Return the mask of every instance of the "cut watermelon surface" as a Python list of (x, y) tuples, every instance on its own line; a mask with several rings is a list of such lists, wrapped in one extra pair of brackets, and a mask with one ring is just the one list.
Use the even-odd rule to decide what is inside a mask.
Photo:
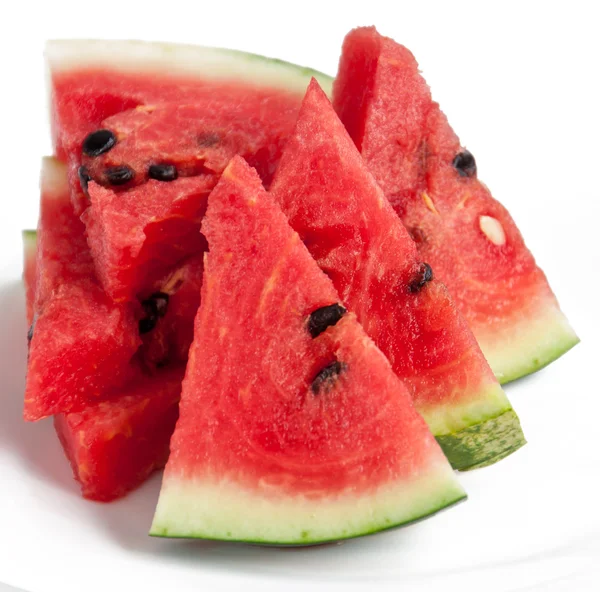
[(353, 315), (342, 308), (333, 285), (320, 270), (279, 209), (263, 189), (259, 177), (241, 158), (234, 158), (211, 195), (203, 229), (209, 243), (201, 301), (183, 389), (180, 413), (151, 534), (158, 536), (238, 540), (274, 544), (309, 544), (371, 533), (422, 518), (463, 498), (464, 494), (433, 436), (412, 406), (408, 393), (391, 369), (387, 360), (363, 331)]
[(319, 265), (330, 277), (348, 309), (354, 312), (368, 334), (388, 358), (394, 370), (410, 389), (416, 408), (425, 419), (455, 468), (470, 469), (497, 461), (522, 446), (525, 441), (516, 415), (483, 356), (474, 337), (445, 288), (420, 253), (366, 166), (318, 83), (312, 81), (303, 103), (295, 132), (288, 142), (272, 187), (273, 195)]
[[(84, 497), (98, 501), (110, 501), (121, 497), (138, 486), (155, 470), (164, 467), (168, 456), (169, 442), (178, 414), (178, 405), (184, 369), (181, 365), (167, 370), (161, 370), (155, 376), (139, 378), (134, 387), (118, 393), (109, 400), (90, 404), (79, 412), (55, 415), (54, 421), (56, 430)], [(26, 291), (26, 306), (28, 311), (33, 311), (35, 302), (36, 280), (35, 272), (37, 235), (35, 231), (24, 231), (24, 280)], [(187, 282), (180, 288), (186, 291)]]
[[(87, 160), (97, 181), (129, 184), (150, 177), (150, 166), (180, 165), (182, 176), (212, 165), (229, 149), (242, 149), (267, 177), (272, 174), (283, 141), (293, 126), (302, 95), (312, 75), (316, 76), (326, 88), (331, 89), (333, 79), (312, 70), (261, 56), (228, 50), (171, 44), (105, 40), (101, 41), (54, 41), (47, 44), (46, 53), (50, 74), (53, 141), (56, 156), (70, 163), (70, 178), (73, 202), (79, 214), (87, 208), (87, 198), (80, 185), (80, 177), (85, 185), (87, 177), (85, 170), (80, 171), (83, 145), (88, 135), (102, 130), (103, 121), (118, 116), (105, 124), (117, 126), (112, 136), (100, 135), (88, 141), (86, 153), (98, 157), (117, 140), (124, 139), (124, 148), (117, 148), (112, 174)], [(182, 116), (166, 116), (173, 125), (186, 125), (185, 109), (201, 109), (200, 116), (176, 143), (172, 134), (162, 137), (160, 133), (167, 107), (155, 109), (166, 102), (182, 109)], [(232, 117), (238, 129), (225, 140), (223, 133), (224, 126)], [(134, 159), (128, 149), (135, 142)], [(137, 181), (129, 177), (137, 171)], [(270, 143), (260, 141), (270, 137)], [(129, 110), (123, 117), (117, 115)]]
[(109, 400), (93, 403), (78, 412), (57, 415), (54, 420), (56, 431), (71, 465), (76, 480), (80, 483), (82, 494), (86, 498), (99, 501), (110, 501), (121, 497), (144, 482), (151, 473), (165, 465), (169, 452), (169, 441), (178, 417), (178, 404), (184, 370), (180, 366), (159, 371), (156, 375), (140, 377), (132, 387), (117, 394)]
[(94, 265), (86, 242), (84, 226), (74, 213), (70, 200), (65, 166), (53, 159), (45, 159), (43, 164), (36, 279), (35, 316), (30, 347), (25, 398), (25, 419), (36, 420), (56, 413), (72, 411), (106, 394), (110, 389), (124, 384), (133, 374), (130, 362), (141, 342), (138, 333), (138, 311), (135, 304), (116, 305), (104, 292), (96, 279)]
[(216, 180), (205, 175), (178, 179), (169, 184), (154, 180), (125, 192), (118, 193), (91, 182), (88, 187), (91, 204), (82, 216), (87, 228), (88, 241), (103, 287), (114, 300), (121, 301), (135, 298), (156, 282), (169, 270), (180, 261), (191, 255), (205, 251), (206, 241), (200, 233), (200, 223), (206, 208), (206, 199)]
[(474, 333), (494, 372), (501, 382), (507, 382), (540, 369), (573, 347), (579, 340), (562, 313), (543, 273), (536, 264), (512, 218), (478, 178), (475, 159), (460, 143), (419, 72), (417, 62), (408, 50), (390, 39), (380, 36), (374, 28), (358, 28), (346, 37), (334, 90), (334, 106), (380, 186), (417, 242), (420, 256), (430, 263), (438, 277), (443, 280)]
[(316, 71), (279, 60), (253, 54), (224, 49), (185, 45), (136, 41), (80, 40), (50, 41), (46, 47), (46, 56), (50, 71), (52, 103), (53, 140), (57, 156), (64, 158), (81, 149), (82, 140), (105, 119), (120, 112), (142, 105), (164, 103), (189, 104), (199, 100), (219, 97), (234, 104), (242, 99), (261, 101), (266, 97), (295, 95), (297, 106), (311, 77), (316, 77), (325, 89), (331, 90), (332, 79)]

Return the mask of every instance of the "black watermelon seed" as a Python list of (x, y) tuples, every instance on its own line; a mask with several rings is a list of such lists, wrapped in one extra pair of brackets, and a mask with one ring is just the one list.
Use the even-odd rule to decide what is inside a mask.
[(151, 295), (147, 302), (152, 301), (153, 310), (159, 318), (165, 317), (168, 307), (169, 299), (169, 295), (162, 292), (158, 292)]
[(109, 151), (117, 142), (116, 137), (112, 131), (105, 129), (101, 129), (89, 134), (85, 139), (82, 146), (82, 149), (85, 154), (91, 157), (96, 157)]
[(409, 229), (409, 233), (412, 239), (418, 244), (420, 244), (426, 242), (427, 238), (424, 232), (421, 228), (414, 226)]
[(148, 333), (154, 329), (156, 325), (158, 319), (156, 315), (151, 315), (144, 318), (139, 321), (139, 333), (144, 334)]
[(105, 170), (105, 175), (108, 182), (112, 185), (118, 186), (119, 185), (123, 185), (129, 182), (134, 179), (135, 175), (135, 171), (124, 165), (122, 166), (110, 167)]
[(32, 323), (29, 328), (27, 333), (27, 337), (28, 345), (30, 344), (33, 338), (34, 332), (34, 323)]
[(340, 373), (344, 371), (346, 366), (342, 363), (338, 361), (335, 361), (324, 367), (316, 376), (313, 380), (311, 386), (312, 392), (316, 395), (330, 390), (335, 383)]
[(474, 156), (467, 150), (466, 150), (456, 155), (452, 162), (452, 166), (456, 169), (460, 176), (467, 177), (472, 177), (476, 175), (477, 171), (476, 162)]
[(416, 293), (420, 291), (425, 285), (433, 279), (433, 273), (432, 269), (430, 265), (426, 263), (422, 263), (413, 281), (409, 285), (409, 289), (412, 293)]
[(159, 319), (165, 316), (167, 312), (169, 300), (169, 295), (162, 292), (157, 292), (153, 294), (146, 300), (141, 303), (146, 316), (139, 321), (139, 330), (140, 334), (148, 333), (154, 329)]
[(150, 165), (148, 172), (150, 178), (155, 180), (169, 182), (167, 181), (172, 181), (178, 178), (178, 171), (174, 165), (168, 165), (165, 164), (161, 165)]
[(220, 140), (219, 135), (212, 133), (205, 133), (199, 135), (197, 139), (199, 146), (206, 148), (211, 147), (217, 144)]
[(335, 325), (347, 311), (344, 307), (336, 303), (334, 304), (328, 305), (315, 310), (310, 315), (307, 327), (310, 334), (314, 338), (324, 332), (327, 328), (327, 327)]
[(89, 197), (88, 190), (88, 184), (91, 178), (86, 167), (81, 165), (78, 170), (78, 175), (81, 187), (84, 193)]

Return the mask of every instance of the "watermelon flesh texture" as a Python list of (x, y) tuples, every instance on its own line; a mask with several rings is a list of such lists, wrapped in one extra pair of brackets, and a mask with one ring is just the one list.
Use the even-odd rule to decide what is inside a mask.
[(45, 159), (43, 164), (36, 279), (35, 320), (29, 353), (24, 415), (27, 420), (37, 420), (57, 413), (73, 411), (102, 396), (135, 376), (135, 366), (130, 363), (141, 342), (138, 333), (138, 304), (117, 305), (105, 294), (97, 280), (93, 262), (86, 242), (84, 226), (74, 213), (70, 200), (65, 166), (53, 159)]
[(173, 104), (145, 105), (118, 114), (104, 120), (98, 127), (114, 134), (116, 142), (110, 149), (99, 155), (82, 154), (82, 162), (91, 178), (97, 182), (109, 186), (114, 184), (110, 169), (126, 165), (134, 175), (127, 185), (141, 184), (151, 179), (151, 166), (167, 164), (176, 168), (178, 176), (186, 177), (201, 174), (220, 174), (234, 155), (241, 155), (256, 168), (266, 185), (270, 183), (286, 139), (293, 127), (298, 111), (300, 97), (291, 97), (287, 94), (277, 94), (252, 100), (213, 97), (191, 104)]
[(180, 406), (180, 417), (175, 431), (151, 534), (157, 536), (202, 538), (258, 542), (268, 544), (308, 544), (362, 535), (419, 519), (463, 498), (464, 494), (434, 438), (412, 406), (409, 395), (386, 360), (349, 312), (313, 338), (307, 324), (314, 310), (339, 302), (339, 297), (263, 187), (258, 176), (241, 158), (234, 158), (211, 195), (203, 229), (209, 243), (201, 301)]
[[(247, 115), (246, 124), (263, 136), (276, 129), (287, 116), (287, 127), (292, 128), (302, 95), (313, 74), (330, 90), (332, 79), (315, 71), (281, 61), (235, 51), (171, 44), (103, 40), (99, 41), (53, 41), (46, 46), (46, 54), (50, 75), (53, 144), (56, 156), (70, 163), (69, 171), (73, 203), (79, 215), (87, 208), (87, 198), (79, 183), (82, 143), (89, 134), (99, 129), (105, 120), (122, 112), (136, 109), (140, 113), (165, 103), (180, 105), (206, 105), (203, 117), (212, 117), (211, 125), (230, 109)], [(255, 156), (266, 175), (271, 174), (276, 163), (269, 160), (271, 146), (258, 147)], [(145, 152), (145, 157), (161, 157), (168, 153), (164, 145), (157, 145), (152, 153)], [(207, 147), (198, 145), (197, 154), (200, 160)], [(257, 128), (254, 122), (263, 117), (263, 123)], [(145, 168), (139, 178), (148, 177)], [(153, 137), (160, 144), (164, 139)], [(268, 105), (274, 108), (266, 113)]]
[[(134, 388), (123, 391), (110, 400), (92, 403), (79, 412), (55, 415), (54, 421), (56, 430), (84, 497), (98, 501), (111, 501), (121, 497), (138, 486), (155, 470), (164, 467), (168, 456), (169, 442), (178, 414), (178, 404), (184, 370), (182, 365), (159, 371), (153, 377), (143, 377)], [(26, 292), (26, 303), (28, 322), (32, 320), (35, 301), (37, 236), (35, 231), (25, 231), (23, 235), (24, 241), (24, 272), (23, 276)]]
[(155, 328), (149, 333), (142, 337), (143, 343), (141, 351), (142, 358), (153, 367), (163, 365), (167, 362), (187, 362), (189, 349), (193, 340), (194, 322), (200, 303), (200, 298), (203, 275), (203, 265), (204, 253), (189, 258), (176, 268), (167, 274), (154, 287), (152, 293), (147, 295), (147, 301), (151, 300), (153, 295), (167, 296), (167, 310), (163, 317), (159, 318)]
[(71, 465), (75, 479), (79, 482), (83, 498), (99, 501), (110, 501), (122, 497), (145, 481), (151, 473), (165, 466), (169, 453), (169, 443), (178, 415), (178, 404), (184, 372), (184, 367), (171, 367), (160, 371), (153, 376), (142, 376), (132, 387), (120, 392), (111, 400), (92, 403), (78, 412), (57, 415), (54, 419), (56, 431)]
[(348, 309), (354, 312), (368, 334), (388, 358), (394, 370), (409, 388), (417, 409), (425, 419), (455, 468), (468, 469), (495, 462), (523, 445), (524, 440), (518, 419), (482, 354), (473, 335), (434, 270), (432, 279), (415, 245), (378, 186), (317, 82), (313, 80), (306, 94), (295, 131), (288, 142), (272, 187), (273, 195), (319, 265), (330, 277)]
[(82, 215), (87, 230), (88, 242), (104, 289), (116, 301), (130, 300), (144, 292), (180, 261), (191, 255), (203, 252), (207, 243), (200, 233), (200, 223), (205, 211), (207, 196), (216, 181), (210, 176), (202, 175), (196, 177), (182, 178), (166, 183), (154, 180), (125, 192), (116, 193), (93, 182), (89, 183), (90, 206)]
[(432, 100), (430, 90), (419, 72), (416, 60), (406, 48), (378, 34), (374, 28), (358, 28), (346, 37), (334, 90), (334, 106), (376, 179), (398, 214), (417, 242), (420, 254), (444, 282), (475, 335), (495, 374), (501, 382), (507, 382), (540, 369), (573, 347), (579, 340), (562, 313), (543, 273), (536, 264), (511, 216), (477, 177), (475, 161), (463, 148), (437, 103)]

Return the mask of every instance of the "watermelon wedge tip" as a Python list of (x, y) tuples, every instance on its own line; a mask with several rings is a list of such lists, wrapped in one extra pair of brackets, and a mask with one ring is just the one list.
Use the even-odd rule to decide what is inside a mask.
[(230, 164), (210, 197), (203, 229), (209, 243), (200, 305), (183, 390), (179, 418), (151, 531), (154, 536), (200, 538), (282, 545), (312, 544), (369, 534), (421, 519), (466, 497), (434, 437), (412, 406), (409, 395), (383, 355), (363, 331), (352, 313), (346, 313), (330, 280), (322, 273), (271, 197), (264, 190), (257, 174), (238, 156)]
[(562, 312), (545, 276), (534, 260), (509, 212), (493, 198), (489, 190), (478, 178), (475, 156), (462, 146), (420, 72), (415, 58), (407, 48), (378, 33), (374, 27), (361, 27), (350, 32), (345, 39), (333, 93), (334, 106), (376, 180), (417, 243), (420, 253), (448, 288), (500, 382), (505, 383), (541, 369), (571, 349), (579, 340)]

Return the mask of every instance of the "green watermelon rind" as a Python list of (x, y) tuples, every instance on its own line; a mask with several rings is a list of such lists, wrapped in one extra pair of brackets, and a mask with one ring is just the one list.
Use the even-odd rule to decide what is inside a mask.
[[(151, 536), (161, 538), (181, 538), (238, 542), (270, 546), (302, 546), (328, 543), (370, 535), (418, 522), (466, 499), (466, 495), (446, 462), (415, 483), (398, 481), (378, 498), (380, 490), (371, 495), (367, 494), (361, 498), (332, 499), (327, 502), (330, 506), (325, 510), (317, 504), (308, 510), (302, 507), (304, 501), (289, 497), (279, 507), (270, 505), (268, 495), (259, 495), (254, 499), (238, 486), (231, 484), (212, 486), (206, 480), (181, 484), (166, 476), (150, 532)], [(259, 530), (271, 529), (274, 533), (269, 536), (255, 534)], [(297, 525), (289, 527), (289, 520), (299, 520)], [(395, 518), (390, 516), (394, 508), (399, 515)]]
[(491, 465), (508, 456), (526, 444), (526, 440), (522, 432), (518, 416), (512, 408), (498, 415), (454, 433), (438, 436), (436, 438), (449, 461), (454, 468), (461, 471), (471, 470)]
[(471, 400), (467, 395), (464, 402), (459, 401), (442, 406), (437, 406), (430, 409), (416, 407), (428, 425), (454, 469), (462, 471), (495, 463), (515, 451), (526, 443), (518, 417), (506, 395), (498, 383), (494, 382), (477, 390), (478, 396)]
[(535, 313), (525, 315), (502, 332), (485, 332), (484, 328), (475, 328), (475, 335), (486, 358), (499, 382), (505, 384), (534, 373), (554, 362), (579, 343), (579, 339), (558, 304), (554, 296), (550, 294), (539, 297), (532, 296), (536, 303)]
[(162, 76), (179, 75), (239, 83), (244, 82), (259, 86), (269, 86), (303, 94), (311, 78), (315, 78), (330, 96), (334, 78), (315, 70), (278, 59), (237, 50), (181, 44), (149, 42), (137, 40), (111, 40), (75, 39), (71, 40), (52, 40), (47, 42), (45, 54), (51, 73), (62, 72), (97, 67), (123, 71), (148, 72), (156, 71)]

